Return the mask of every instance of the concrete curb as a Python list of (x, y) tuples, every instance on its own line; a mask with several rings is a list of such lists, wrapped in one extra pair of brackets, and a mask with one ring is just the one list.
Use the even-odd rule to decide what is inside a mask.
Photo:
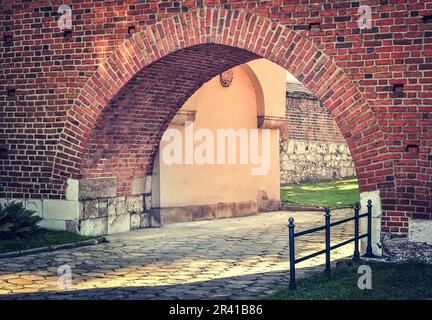
[(29, 249), (9, 252), (0, 254), (0, 259), (9, 258), (27, 255), (39, 253), (48, 252), (64, 249), (68, 249), (87, 246), (90, 246), (110, 242), (106, 238), (102, 236), (95, 239), (87, 240), (74, 243), (68, 243), (56, 245), (47, 246), (43, 247)]

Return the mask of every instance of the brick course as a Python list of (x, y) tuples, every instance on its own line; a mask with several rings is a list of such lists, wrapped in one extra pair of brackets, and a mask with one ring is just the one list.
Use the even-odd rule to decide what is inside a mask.
[(319, 100), (312, 94), (306, 91), (299, 85), (288, 84), (286, 95), (286, 115), (287, 121), (281, 129), (281, 139), (286, 140), (291, 139), (311, 141), (329, 142), (334, 143), (345, 143), (345, 140), (341, 134), (330, 112), (322, 106)]
[(59, 1), (26, 2), (4, 0), (2, 6), (0, 59), (2, 80), (0, 84), (0, 197), (29, 198), (65, 198), (66, 178), (111, 176), (119, 178), (118, 196), (130, 193), (128, 178), (149, 172), (158, 139), (169, 121), (184, 100), (204, 82), (228, 67), (259, 57), (264, 57), (286, 68), (317, 96), (333, 116), (351, 151), (362, 191), (380, 190), (383, 204), (383, 232), (407, 233), (409, 216), (430, 219), (432, 214), (432, 138), (432, 53), (431, 46), (432, 24), (422, 17), (432, 15), (432, 1), (402, 0), (366, 1), (372, 7), (373, 29), (360, 30), (357, 25), (359, 1), (316, 2), (292, 1), (202, 1), (77, 1), (72, 3), (73, 27), (70, 36), (64, 36), (57, 26)]

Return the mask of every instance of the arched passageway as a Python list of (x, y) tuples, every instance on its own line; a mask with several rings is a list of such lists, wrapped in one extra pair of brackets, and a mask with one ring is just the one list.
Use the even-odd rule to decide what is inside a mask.
[[(379, 183), (385, 183), (391, 175), (391, 160), (381, 155), (388, 150), (373, 112), (354, 84), (335, 63), (333, 58), (320, 51), (311, 41), (267, 18), (234, 10), (203, 9), (164, 20), (134, 35), (123, 43), (98, 69), (85, 85), (74, 106), (68, 114), (66, 126), (62, 133), (54, 165), (53, 178), (64, 180), (64, 175), (79, 181), (79, 200), (122, 197), (115, 207), (124, 206), (119, 212), (125, 213), (144, 202), (151, 203), (151, 182), (147, 181), (161, 136), (180, 107), (199, 87), (216, 75), (232, 67), (263, 57), (283, 67), (294, 75), (312, 92), (318, 97), (334, 118), (351, 151), (355, 165), (361, 191), (376, 191)], [(370, 172), (370, 164), (385, 170)], [(96, 208), (98, 214), (106, 211), (104, 202), (102, 209)], [(145, 196), (144, 200), (133, 199), (134, 195)], [(393, 182), (388, 182), (388, 188), (393, 189)], [(94, 207), (94, 200), (90, 206)]]
[[(139, 174), (149, 174), (155, 147), (162, 133), (182, 103), (205, 82), (225, 70), (251, 60), (263, 57), (282, 66), (294, 75), (321, 100), (323, 104), (333, 115), (354, 156), (354, 160), (362, 191), (376, 190), (378, 182), (384, 182), (376, 176), (370, 177), (365, 173), (366, 163), (387, 162), (378, 156), (385, 151), (386, 147), (372, 110), (353, 83), (335, 63), (333, 59), (316, 48), (311, 41), (267, 18), (247, 13), (249, 23), (244, 23), (244, 13), (232, 10), (202, 9), (162, 21), (144, 31), (135, 34), (121, 45), (116, 52), (103, 63), (85, 85), (75, 105), (68, 114), (67, 125), (62, 134), (54, 171), (54, 178), (61, 168), (72, 178), (90, 178), (117, 175), (127, 172), (129, 177), (134, 170)], [(122, 169), (126, 164), (112, 166), (109, 170), (101, 164), (107, 158), (115, 164), (118, 146), (122, 142), (131, 142), (136, 155), (146, 155), (133, 165), (133, 160), (123, 162), (129, 165), (127, 170)], [(133, 123), (132, 119), (144, 119), (135, 123), (133, 128), (145, 127), (147, 140), (139, 146), (134, 145), (133, 130), (129, 130), (126, 124)], [(104, 148), (106, 157), (95, 151), (95, 138), (106, 140), (109, 132), (112, 141), (100, 143), (99, 149)], [(127, 193), (127, 186), (123, 192), (121, 187), (118, 194)], [(227, 25), (221, 21), (231, 21)], [(123, 156), (128, 156), (124, 149)]]

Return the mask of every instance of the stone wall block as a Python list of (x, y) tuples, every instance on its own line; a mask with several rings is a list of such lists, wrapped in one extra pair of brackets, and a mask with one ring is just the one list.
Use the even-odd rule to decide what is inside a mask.
[(144, 197), (145, 203), (144, 202), (145, 206), (145, 210), (150, 210), (152, 207), (152, 197), (150, 196), (146, 196)]
[(116, 213), (116, 199), (114, 198), (111, 198), (107, 199), (107, 208), (108, 216), (114, 216)]
[(130, 196), (126, 197), (126, 208), (127, 212), (131, 213), (134, 212), (139, 213), (143, 211), (144, 209), (143, 195), (139, 195), (137, 196)]
[(130, 216), (130, 229), (133, 230), (141, 228), (141, 213), (132, 213)]
[(43, 200), (39, 199), (26, 199), (25, 202), (25, 207), (27, 210), (31, 210), (35, 211), (35, 215), (40, 216), (38, 217), (43, 217)]
[(98, 204), (98, 200), (86, 200), (88, 201), (83, 201), (83, 214), (82, 218), (85, 219), (98, 218), (99, 216)]
[(149, 194), (151, 194), (152, 180), (152, 176), (150, 175), (148, 176), (146, 176), (145, 183), (144, 193)]
[(151, 212), (144, 212), (140, 214), (140, 228), (145, 228), (150, 227), (152, 226), (151, 221), (152, 223)]
[(102, 198), (111, 198), (117, 196), (117, 178), (98, 178), (96, 179), (83, 179), (79, 181), (79, 200), (88, 200)]
[(87, 219), (79, 221), (79, 233), (83, 235), (92, 236), (104, 235), (108, 233), (108, 219), (107, 217), (103, 217), (101, 218)]
[(66, 231), (74, 233), (79, 233), (79, 221), (77, 220), (66, 220), (65, 223)]
[(131, 187), (131, 191), (132, 195), (137, 195), (142, 194), (144, 193), (145, 185), (145, 177), (134, 177), (133, 179), (132, 177)]
[(426, 243), (430, 245), (432, 245), (432, 220), (416, 219), (410, 218), (409, 229), (408, 235), (409, 241)]
[(108, 215), (108, 200), (106, 199), (99, 199), (98, 204), (98, 216), (101, 217), (107, 217)]
[(110, 234), (125, 232), (130, 230), (131, 222), (131, 215), (129, 214), (120, 214), (122, 215), (109, 216), (108, 219), (108, 224), (107, 229), (108, 227), (107, 233)]
[(127, 214), (126, 201), (126, 197), (118, 197), (114, 200), (115, 210), (115, 216), (118, 216)]

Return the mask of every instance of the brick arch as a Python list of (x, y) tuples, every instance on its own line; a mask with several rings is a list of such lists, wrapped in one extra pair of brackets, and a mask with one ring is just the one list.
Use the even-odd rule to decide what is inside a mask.
[[(354, 84), (336, 64), (332, 58), (316, 48), (310, 40), (266, 17), (256, 14), (220, 8), (214, 9), (200, 9), (163, 20), (131, 36), (104, 62), (86, 83), (67, 116), (54, 163), (53, 174), (54, 181), (64, 181), (65, 177), (79, 178), (112, 175), (118, 176), (144, 174), (150, 170), (153, 155), (161, 135), (176, 111), (188, 97), (206, 81), (226, 69), (260, 57), (266, 58), (288, 70), (322, 101), (323, 105), (330, 110), (349, 146), (354, 162), (362, 191), (378, 189), (378, 183), (385, 183), (385, 176), (366, 173), (367, 165), (387, 160), (379, 155), (388, 151), (373, 112)], [(139, 119), (147, 121), (140, 125), (148, 128), (147, 135), (138, 141), (134, 130), (126, 125), (137, 118), (132, 115), (140, 113)], [(121, 155), (131, 151), (131, 158), (102, 165), (115, 155)], [(129, 143), (134, 150), (115, 149), (111, 147)], [(137, 101), (146, 102), (146, 108), (137, 109)], [(99, 143), (99, 139), (107, 137), (115, 142)], [(174, 80), (172, 73), (173, 69), (179, 71)], [(121, 193), (127, 192), (127, 185), (123, 185)], [(126, 112), (130, 113), (128, 118), (124, 116)], [(150, 115), (146, 110), (153, 110)], [(190, 68), (185, 68), (188, 62)]]

